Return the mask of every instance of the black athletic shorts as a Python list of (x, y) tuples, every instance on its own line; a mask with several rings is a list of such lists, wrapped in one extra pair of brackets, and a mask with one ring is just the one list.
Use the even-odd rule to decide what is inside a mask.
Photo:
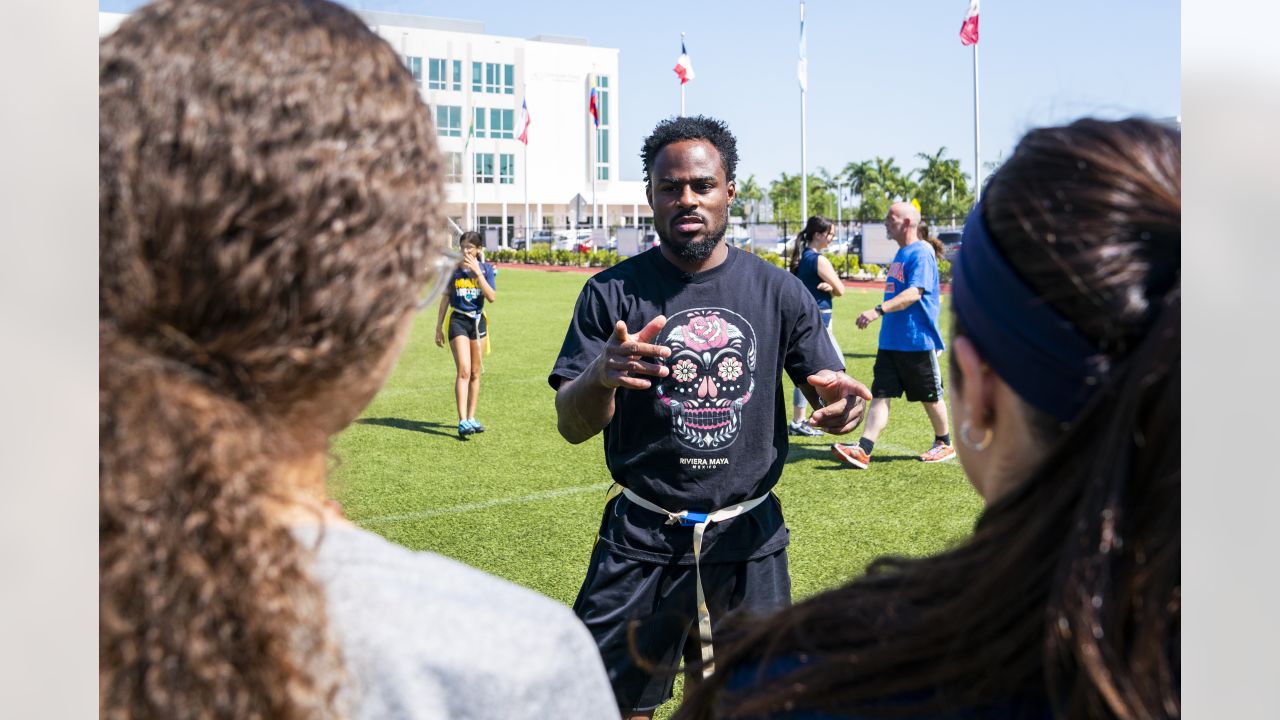
[(487, 322), (483, 314), (478, 318), (474, 318), (454, 310), (450, 315), (447, 336), (450, 340), (459, 336), (465, 336), (473, 340), (483, 339), (487, 334)]
[[(605, 543), (596, 543), (583, 585), (572, 608), (597, 641), (619, 707), (623, 712), (652, 710), (670, 698), (681, 655), (689, 663), (702, 660), (697, 627), (696, 578), (694, 565), (656, 564), (624, 557), (607, 548)], [(785, 548), (771, 555), (742, 562), (702, 564), (702, 582), (712, 620), (713, 647), (720, 650), (717, 629), (730, 611), (739, 610), (763, 615), (789, 605), (791, 588)]]
[(872, 395), (876, 398), (899, 398), (905, 391), (906, 399), (913, 402), (935, 402), (943, 399), (943, 382), (936, 351), (900, 351), (880, 349), (877, 353), (873, 369)]

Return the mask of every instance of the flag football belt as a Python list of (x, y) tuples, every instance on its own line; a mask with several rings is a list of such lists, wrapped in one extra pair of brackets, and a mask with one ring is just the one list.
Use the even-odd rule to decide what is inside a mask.
[[(453, 313), (459, 314), (472, 319), (476, 322), (476, 328), (477, 334), (479, 329), (479, 320), (483, 317), (486, 323), (486, 336), (483, 338), (485, 355), (491, 351), (490, 334), (488, 331), (488, 319), (483, 310), (473, 311), (466, 311), (457, 309), (450, 305), (447, 313), (452, 314)], [(447, 314), (444, 322), (446, 328), (449, 321), (449, 315)]]
[(709, 513), (687, 511), (671, 512), (643, 498), (629, 489), (623, 487), (622, 494), (636, 505), (656, 513), (667, 516), (667, 525), (693, 526), (693, 544), (699, 636), (703, 666), (703, 677), (709, 676), (714, 670), (711, 620), (700, 576), (700, 557), (704, 533), (710, 524), (727, 520), (748, 512), (766, 500), (770, 493)]

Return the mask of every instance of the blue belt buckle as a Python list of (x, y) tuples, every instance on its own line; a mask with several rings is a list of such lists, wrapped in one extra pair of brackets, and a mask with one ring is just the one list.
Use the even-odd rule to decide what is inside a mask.
[(683, 517), (680, 518), (680, 526), (693, 526), (706, 521), (709, 513), (699, 513), (690, 511), (686, 511)]

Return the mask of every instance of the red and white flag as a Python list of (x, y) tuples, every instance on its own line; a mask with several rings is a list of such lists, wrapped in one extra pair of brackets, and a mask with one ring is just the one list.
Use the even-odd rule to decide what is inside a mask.
[(970, 0), (970, 4), (959, 34), (963, 46), (976, 45), (979, 40), (979, 0)]
[(681, 53), (673, 70), (678, 76), (682, 85), (694, 79), (695, 75), (690, 59), (686, 50), (683, 38), (681, 39)]
[(522, 104), (522, 111), (520, 123), (520, 133), (517, 138), (526, 145), (528, 144), (528, 129), (531, 121), (529, 113), (527, 109), (527, 99)]

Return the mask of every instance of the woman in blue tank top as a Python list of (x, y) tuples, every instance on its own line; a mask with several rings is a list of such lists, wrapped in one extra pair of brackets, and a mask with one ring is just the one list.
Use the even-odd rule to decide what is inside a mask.
[[(829, 245), (835, 234), (834, 224), (829, 220), (820, 216), (811, 216), (803, 229), (796, 239), (789, 263), (789, 270), (798, 276), (815, 299), (820, 309), (823, 323), (838, 353), (842, 353), (831, 329), (832, 309), (832, 297), (843, 295), (844, 286), (830, 261), (820, 251)], [(806, 424), (806, 400), (798, 387), (793, 392), (793, 419), (789, 426), (789, 434), (804, 436), (821, 436), (823, 432)]]

